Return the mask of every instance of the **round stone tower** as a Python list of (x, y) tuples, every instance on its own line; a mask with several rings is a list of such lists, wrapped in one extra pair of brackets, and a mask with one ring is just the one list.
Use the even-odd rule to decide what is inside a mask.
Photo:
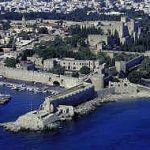
[(104, 79), (103, 78), (104, 74), (103, 76), (102, 71), (104, 67), (104, 65), (100, 65), (99, 67), (95, 69), (95, 73), (92, 75), (90, 79), (91, 79), (93, 86), (94, 84), (95, 90), (96, 91), (98, 91), (102, 89), (103, 87), (104, 89)]

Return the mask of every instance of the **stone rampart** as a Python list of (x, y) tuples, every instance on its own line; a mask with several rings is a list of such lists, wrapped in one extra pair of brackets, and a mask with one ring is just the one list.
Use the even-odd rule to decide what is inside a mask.
[(84, 85), (80, 85), (71, 89), (69, 89), (57, 95), (55, 95), (51, 97), (47, 97), (45, 100), (45, 101), (42, 106), (43, 109), (48, 108), (49, 108), (50, 105), (53, 105), (55, 108), (59, 106), (60, 105), (72, 106), (76, 106), (82, 103), (93, 99), (96, 95), (94, 88), (94, 86), (92, 85), (82, 86)]
[(138, 89), (136, 84), (131, 83), (128, 79), (120, 79), (119, 82), (109, 82), (109, 88), (115, 88), (115, 93), (118, 94), (131, 94), (129, 95), (133, 94), (137, 94)]
[(52, 85), (56, 82), (60, 84), (60, 86), (67, 88), (70, 88), (74, 86), (78, 85), (79, 81), (78, 78), (68, 77), (69, 76), (58, 75), (50, 73), (34, 71), (23, 70), (21, 69), (11, 68), (0, 66), (0, 75), (2, 75), (7, 78), (12, 78), (12, 79), (28, 81), (34, 82), (38, 82), (46, 84)]
[(115, 93), (115, 87), (111, 87), (113, 88), (108, 88), (102, 89), (98, 91), (97, 90), (97, 95), (99, 98), (103, 98), (107, 96)]
[[(74, 90), (68, 89), (68, 90), (61, 93), (57, 95), (55, 95), (51, 97), (47, 97), (42, 105), (42, 109), (47, 110), (45, 111), (50, 111), (52, 112), (56, 110), (54, 109), (60, 106), (58, 105), (75, 106), (76, 106), (80, 104), (91, 100), (96, 97), (101, 98), (101, 99), (105, 97), (115, 93), (115, 88), (108, 88), (100, 90), (96, 92), (95, 93), (94, 86), (92, 85), (88, 85), (86, 86), (80, 85), (73, 89)], [(53, 108), (53, 110), (49, 110), (52, 104)]]
[(148, 87), (141, 85), (137, 85), (137, 87), (139, 91), (143, 91), (150, 92), (150, 87)]
[(144, 59), (144, 55), (141, 55), (139, 56), (135, 58), (134, 58), (126, 63), (126, 69), (128, 70), (140, 64)]
[(124, 53), (130, 55), (145, 55), (143, 56), (147, 57), (145, 56), (150, 57), (150, 51), (142, 52), (144, 53), (134, 52), (120, 51), (104, 50), (101, 51), (105, 53), (106, 53), (112, 58), (114, 58), (114, 54), (119, 54)]

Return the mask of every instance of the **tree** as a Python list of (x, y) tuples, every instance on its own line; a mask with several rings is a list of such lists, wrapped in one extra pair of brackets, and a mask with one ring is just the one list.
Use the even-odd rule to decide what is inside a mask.
[(99, 53), (99, 54), (98, 58), (104, 61), (102, 62), (105, 62), (105, 67), (107, 68), (115, 65), (113, 64), (115, 63), (113, 58), (112, 60), (106, 53)]
[(38, 29), (38, 33), (41, 34), (48, 34), (48, 29), (46, 27), (42, 27)]
[(129, 73), (127, 77), (130, 82), (135, 83), (140, 83), (142, 77), (142, 73), (138, 71), (133, 71)]
[(10, 28), (10, 21), (8, 21), (4, 22), (6, 21), (2, 22), (2, 29), (5, 30), (11, 29)]
[(116, 29), (114, 33), (115, 43), (118, 45), (120, 45), (120, 41), (119, 34), (117, 30)]
[(95, 60), (96, 58), (96, 56), (91, 52), (89, 48), (81, 47), (80, 46), (79, 50), (74, 57), (75, 59), (80, 60)]
[(22, 59), (23, 60), (27, 60), (27, 57), (32, 57), (34, 53), (34, 51), (29, 49), (26, 49), (26, 50), (22, 52), (21, 60)]
[(14, 58), (6, 58), (6, 60), (4, 62), (6, 67), (8, 67), (15, 68), (17, 63), (16, 59)]
[[(41, 44), (34, 47), (34, 52), (38, 55), (44, 59), (53, 58), (66, 58), (64, 57), (74, 58), (78, 60), (95, 60), (96, 58), (96, 56), (92, 53), (88, 47), (80, 47), (78, 52), (73, 52), (72, 50), (73, 46), (70, 44), (69, 44), (71, 39), (68, 38), (64, 40), (60, 37), (56, 37), (54, 41), (51, 41), (43, 44), (42, 42)], [(75, 46), (76, 45), (75, 43), (77, 42), (74, 42)]]
[(71, 36), (73, 37), (66, 37), (65, 39), (65, 43), (68, 44), (69, 44), (73, 47), (77, 47), (77, 44), (79, 40), (79, 37), (76, 35)]
[(77, 71), (72, 73), (72, 77), (77, 77), (78, 78), (79, 77), (79, 73)]
[(23, 31), (19, 33), (18, 36), (18, 37), (22, 37), (23, 40), (30, 40), (30, 37), (28, 33)]
[(88, 27), (81, 27), (78, 25), (74, 25), (70, 26), (70, 28), (68, 30), (71, 35), (77, 35), (82, 38), (88, 38), (86, 37), (90, 34), (101, 34), (102, 35), (103, 34), (103, 30), (99, 27), (99, 28), (94, 27), (96, 26)]
[(80, 73), (83, 74), (89, 74), (90, 72), (90, 68), (86, 66), (84, 66), (80, 69)]
[(55, 67), (50, 70), (50, 72), (55, 74), (64, 75), (65, 69), (65, 68), (59, 65), (56, 65)]

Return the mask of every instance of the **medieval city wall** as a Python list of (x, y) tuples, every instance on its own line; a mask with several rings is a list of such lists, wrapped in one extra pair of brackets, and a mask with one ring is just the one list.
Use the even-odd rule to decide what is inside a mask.
[(98, 98), (103, 98), (109, 95), (111, 95), (115, 93), (115, 87), (111, 87), (113, 88), (108, 88), (102, 89), (98, 91), (97, 90), (97, 94)]
[(45, 104), (44, 102), (43, 107), (45, 107), (47, 102), (48, 102), (48, 105), (51, 104), (56, 108), (57, 107), (60, 105), (76, 106), (80, 104), (91, 100), (95, 98), (95, 97), (102, 98), (103, 98), (110, 95), (115, 93), (115, 88), (108, 88), (100, 90), (97, 92), (95, 92), (94, 88), (95, 87), (91, 85), (87, 85), (87, 86), (80, 89), (76, 89), (72, 92), (68, 93), (64, 93), (64, 95), (62, 92), (62, 95), (54, 97), (47, 97), (45, 100)]
[(79, 82), (77, 78), (62, 76), (61, 74), (61, 76), (49, 73), (40, 72), (34, 71), (23, 70), (21, 69), (11, 68), (0, 66), (0, 75), (3, 75), (4, 77), (13, 79), (20, 80), (35, 82), (39, 82), (41, 83), (53, 85), (56, 80), (60, 85), (61, 86), (62, 86), (66, 88), (70, 88), (77, 85)]
[(79, 89), (75, 89), (75, 90), (71, 92), (66, 94), (66, 93), (63, 94), (62, 92), (62, 95), (55, 98), (55, 95), (54, 97), (46, 98), (48, 101), (48, 98), (50, 102), (53, 106), (58, 107), (59, 105), (63, 105), (76, 106), (82, 103), (93, 99), (96, 95), (94, 88), (94, 86), (90, 85)]

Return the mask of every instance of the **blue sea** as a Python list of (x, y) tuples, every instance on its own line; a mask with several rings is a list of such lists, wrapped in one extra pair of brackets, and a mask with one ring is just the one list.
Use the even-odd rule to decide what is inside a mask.
[[(86, 116), (77, 119), (66, 123), (59, 129), (55, 131), (42, 133), (27, 132), (13, 133), (3, 130), (5, 129), (0, 128), (0, 150), (150, 150), (150, 99), (138, 99), (138, 100), (122, 102), (110, 103), (104, 105), (100, 107), (95, 111)], [(0, 107), (0, 122), (11, 121), (16, 120), (17, 117), (31, 110), (32, 109), (36, 109), (43, 101), (45, 95), (41, 94), (35, 94), (24, 91), (23, 92), (19, 92), (11, 90), (5, 87), (6, 88), (0, 88), (0, 92), (11, 94), (12, 100), (6, 105)]]

